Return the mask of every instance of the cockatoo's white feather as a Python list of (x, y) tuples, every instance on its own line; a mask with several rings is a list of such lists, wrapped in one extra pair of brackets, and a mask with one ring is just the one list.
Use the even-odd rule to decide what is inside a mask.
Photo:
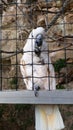
[[(24, 78), (25, 78), (24, 81), (27, 85), (26, 84), (27, 89), (33, 90), (32, 89), (32, 85), (33, 87), (32, 81), (32, 72), (33, 74), (33, 78), (34, 84), (39, 86), (42, 89), (49, 89), (49, 84), (50, 86), (50, 90), (55, 89), (55, 80), (54, 78), (50, 78), (50, 80), (47, 78), (49, 77), (45, 78), (41, 78), (41, 77), (50, 76), (55, 77), (54, 70), (53, 66), (52, 66), (50, 57), (48, 57), (48, 49), (47, 51), (48, 47), (47, 44), (44, 39), (45, 35), (45, 32), (43, 28), (42, 27), (38, 27), (40, 28), (34, 29), (33, 30), (30, 34), (27, 40), (26, 44), (23, 49), (24, 53), (25, 52), (23, 56), (22, 55), (21, 64), (24, 64), (22, 65), (24, 66), (21, 65), (21, 71)], [(41, 48), (41, 53), (39, 57), (36, 55), (34, 51), (35, 47), (35, 43), (36, 37), (38, 34), (42, 34), (43, 36), (43, 42)], [(26, 77), (31, 77), (31, 78), (27, 78), (26, 80)], [(48, 63), (49, 61), (49, 65)], [(33, 67), (32, 65), (33, 63)], [(48, 82), (50, 81), (50, 83)], [(45, 63), (42, 63), (43, 62)], [(45, 65), (42, 65), (43, 64)]]
[[(50, 58), (48, 50), (48, 46), (45, 40), (45, 30), (41, 27), (37, 27), (39, 28), (33, 29), (28, 38), (26, 44), (23, 49), (24, 53), (21, 59), (20, 67), (22, 75), (23, 75), (24, 81), (28, 90), (31, 90), (37, 88), (39, 85), (40, 89), (42, 89), (49, 90), (50, 87), (50, 90), (54, 90), (56, 89), (56, 85), (55, 76), (54, 68), (51, 62), (51, 58)], [(57, 105), (36, 105), (35, 110), (35, 114), (36, 122), (35, 124), (36, 130), (60, 130), (64, 128), (64, 126), (62, 118)], [(42, 39), (40, 38), (41, 36), (42, 38)], [(38, 42), (39, 40), (40, 42)], [(40, 45), (38, 44), (40, 43)], [(37, 43), (37, 47), (36, 45)]]

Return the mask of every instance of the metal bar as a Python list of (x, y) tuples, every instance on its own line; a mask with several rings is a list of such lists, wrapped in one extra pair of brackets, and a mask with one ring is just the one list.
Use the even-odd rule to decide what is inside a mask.
[(16, 91), (18, 88), (18, 65), (17, 67), (18, 63), (18, 59), (17, 52), (17, 45), (18, 47), (17, 43), (18, 45), (17, 40), (17, 27), (18, 29), (17, 21), (18, 23), (17, 19), (18, 13), (17, 14), (17, 9), (18, 3), (16, 1)]
[(19, 91), (1, 91), (0, 94), (0, 103), (7, 104), (73, 104), (73, 91), (62, 90), (48, 91), (40, 91), (38, 92), (38, 96), (37, 98), (34, 94), (34, 91), (21, 90)]
[[(1, 45), (2, 39), (1, 41), (2, 37), (2, 32), (1, 28), (2, 20), (2, 5), (0, 0), (0, 77), (2, 77), (2, 55), (1, 51), (2, 47), (1, 49)], [(0, 78), (0, 91), (2, 88), (2, 78)]]

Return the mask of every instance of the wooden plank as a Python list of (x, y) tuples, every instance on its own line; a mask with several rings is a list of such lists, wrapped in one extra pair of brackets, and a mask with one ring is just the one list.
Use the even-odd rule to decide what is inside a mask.
[(52, 91), (39, 91), (38, 93), (38, 97), (35, 97), (34, 92), (32, 91), (21, 90), (19, 91), (0, 91), (0, 103), (7, 104), (73, 104), (73, 91), (60, 90)]

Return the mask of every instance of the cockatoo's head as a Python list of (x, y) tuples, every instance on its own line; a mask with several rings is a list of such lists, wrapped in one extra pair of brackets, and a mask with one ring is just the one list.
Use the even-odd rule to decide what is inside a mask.
[(35, 50), (33, 50), (37, 56), (39, 56), (41, 51), (41, 49), (43, 42), (45, 34), (45, 31), (43, 27), (38, 27), (35, 29), (33, 29), (29, 36), (30, 39), (32, 39), (33, 49)]

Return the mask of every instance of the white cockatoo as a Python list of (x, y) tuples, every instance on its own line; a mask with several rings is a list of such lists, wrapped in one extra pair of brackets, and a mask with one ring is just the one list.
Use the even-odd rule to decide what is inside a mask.
[[(37, 27), (37, 28), (32, 30), (23, 49), (24, 53), (21, 59), (20, 63), (20, 67), (23, 78), (25, 84), (27, 89), (30, 90), (34, 90), (35, 96), (38, 96), (38, 91), (39, 89), (50, 90), (55, 90), (56, 88), (55, 74), (53, 65), (51, 63), (51, 59), (49, 55), (48, 46), (45, 40), (45, 29), (42, 27)], [(63, 120), (58, 107), (57, 105), (35, 105), (35, 119), (36, 117), (35, 124), (35, 129), (38, 130), (60, 130), (64, 128), (64, 125)]]

